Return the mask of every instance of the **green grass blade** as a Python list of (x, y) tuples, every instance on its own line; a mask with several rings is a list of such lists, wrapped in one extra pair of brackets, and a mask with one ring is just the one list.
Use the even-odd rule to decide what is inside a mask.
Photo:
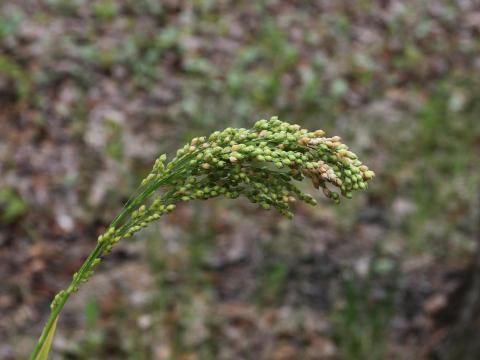
[(57, 322), (58, 320), (58, 316), (57, 316), (54, 321), (53, 325), (50, 329), (49, 333), (47, 335), (46, 340), (35, 360), (47, 360), (50, 349), (50, 348), (52, 344), (56, 329)]

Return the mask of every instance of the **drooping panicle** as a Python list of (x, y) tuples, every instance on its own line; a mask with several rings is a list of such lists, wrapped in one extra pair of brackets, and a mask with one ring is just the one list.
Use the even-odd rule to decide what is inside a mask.
[(338, 203), (341, 195), (350, 199), (354, 191), (365, 189), (374, 175), (342, 141), (338, 136), (327, 137), (323, 130), (309, 131), (297, 125), (288, 124), (274, 117), (269, 120), (260, 120), (250, 129), (230, 128), (212, 133), (209, 137), (196, 137), (183, 147), (171, 161), (166, 164), (167, 156), (163, 154), (156, 160), (152, 169), (124, 207), (103, 234), (98, 237), (97, 245), (78, 271), (73, 275), (71, 284), (56, 295), (51, 304), (52, 312), (31, 357), (35, 360), (63, 306), (71, 294), (77, 291), (80, 284), (88, 281), (103, 256), (107, 255), (115, 244), (123, 238), (128, 238), (165, 214), (174, 210), (177, 203), (197, 199), (208, 199), (222, 195), (231, 199), (243, 196), (265, 209), (275, 208), (288, 217), (293, 217), (292, 204), (299, 200), (315, 206), (316, 200), (298, 187), (298, 182), (306, 178), (327, 197)]
[[(208, 199), (222, 195), (228, 198), (244, 197), (266, 209), (274, 208), (288, 217), (293, 217), (292, 204), (299, 200), (315, 206), (316, 202), (313, 196), (303, 192), (298, 186), (300, 181), (307, 179), (328, 198), (338, 204), (342, 195), (347, 198), (351, 198), (354, 191), (365, 189), (374, 175), (342, 141), (339, 136), (328, 137), (323, 130), (310, 131), (302, 128), (298, 125), (280, 121), (276, 116), (270, 119), (257, 121), (251, 129), (237, 128), (228, 128), (222, 131), (216, 131), (207, 137), (196, 137), (178, 151), (176, 156), (169, 163), (165, 164), (166, 156), (162, 155), (156, 160), (152, 170), (143, 181), (141, 190), (148, 195), (132, 211), (128, 220), (114, 232), (107, 233), (104, 238), (111, 240), (112, 245), (122, 237), (129, 237), (159, 218), (164, 214), (172, 211), (179, 202), (200, 199)], [(154, 193), (158, 193), (153, 201), (147, 201)], [(109, 251), (112, 246), (107, 246), (105, 252)]]
[[(261, 120), (255, 123), (252, 129), (230, 128), (212, 133), (209, 137), (196, 137), (177, 152), (177, 156), (166, 167), (167, 171), (173, 169), (176, 163), (187, 160), (187, 164), (182, 173), (173, 183), (169, 184), (175, 202), (197, 199), (205, 199), (222, 195), (232, 198), (243, 196), (267, 209), (274, 207), (287, 216), (292, 216), (291, 205), (294, 200), (298, 199), (314, 205), (314, 198), (302, 192), (294, 182), (308, 177), (316, 189), (321, 188), (324, 195), (338, 203), (341, 195), (350, 199), (355, 190), (365, 189), (368, 181), (375, 176), (341, 140), (339, 136), (327, 137), (323, 130), (309, 131), (273, 117), (269, 120)], [(155, 172), (146, 177), (154, 178)], [(165, 160), (163, 156), (161, 163)]]

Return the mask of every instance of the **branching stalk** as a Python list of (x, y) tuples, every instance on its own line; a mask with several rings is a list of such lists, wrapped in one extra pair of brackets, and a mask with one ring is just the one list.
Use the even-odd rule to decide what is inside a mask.
[(74, 276), (68, 287), (57, 294), (51, 304), (51, 312), (38, 341), (30, 356), (30, 360), (41, 360), (38, 356), (40, 352), (45, 353), (46, 339), (53, 336), (54, 325), (68, 298), (77, 291), (81, 283), (88, 281), (103, 257), (109, 253), (114, 245), (123, 238), (128, 238), (165, 214), (174, 210), (177, 203), (198, 199), (208, 199), (222, 195), (231, 199), (243, 196), (265, 209), (275, 208), (290, 219), (293, 215), (292, 205), (297, 199), (316, 206), (315, 199), (298, 188), (294, 182), (309, 178), (316, 189), (321, 188), (325, 196), (338, 204), (341, 195), (351, 199), (353, 191), (365, 189), (374, 175), (338, 137), (326, 137), (323, 130), (309, 131), (298, 126), (283, 122), (274, 117), (269, 120), (259, 120), (252, 129), (228, 128), (221, 132), (217, 131), (207, 137), (195, 138), (177, 152), (177, 156), (167, 164), (165, 154), (159, 157), (148, 175), (104, 233), (98, 237), (97, 245)]

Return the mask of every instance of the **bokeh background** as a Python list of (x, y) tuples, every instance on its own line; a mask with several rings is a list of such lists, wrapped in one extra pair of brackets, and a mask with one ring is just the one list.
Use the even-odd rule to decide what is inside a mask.
[(323, 199), (316, 208), (299, 205), (292, 221), (244, 202), (219, 199), (185, 205), (133, 239), (120, 243), (89, 283), (67, 304), (57, 332), (51, 359), (311, 359), (479, 359), (480, 233), (480, 6), (475, 0), (335, 0), (280, 0), (258, 1), (236, 0), (4, 0), (0, 2), (0, 359), (26, 359), (45, 321), (52, 296), (66, 285), (94, 245), (96, 236), (103, 231), (161, 152), (171, 154), (190, 138), (230, 126), (250, 127), (256, 120), (277, 115), (283, 120), (341, 136), (377, 174), (368, 191), (336, 207)]

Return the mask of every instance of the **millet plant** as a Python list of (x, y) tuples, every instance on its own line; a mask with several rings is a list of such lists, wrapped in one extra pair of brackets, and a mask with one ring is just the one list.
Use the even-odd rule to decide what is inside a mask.
[(316, 202), (312, 196), (300, 190), (295, 182), (308, 178), (316, 189), (322, 189), (325, 196), (336, 203), (340, 202), (340, 195), (350, 199), (354, 191), (367, 188), (367, 182), (375, 176), (341, 140), (338, 136), (326, 137), (323, 130), (309, 131), (297, 125), (288, 124), (274, 117), (269, 120), (259, 120), (252, 129), (230, 128), (212, 133), (209, 137), (197, 137), (178, 151), (176, 157), (166, 164), (167, 155), (162, 155), (156, 160), (152, 169), (118, 215), (103, 234), (98, 237), (96, 246), (73, 277), (70, 285), (55, 296), (51, 304), (51, 312), (36, 346), (30, 356), (31, 360), (46, 359), (52, 342), (58, 316), (69, 297), (78, 290), (80, 284), (87, 282), (102, 259), (111, 252), (113, 246), (122, 239), (130, 237), (163, 215), (173, 211), (178, 203), (198, 199), (208, 199), (222, 195), (232, 199), (243, 196), (267, 210), (273, 208), (289, 218), (293, 217), (292, 204), (299, 200), (315, 206)]

